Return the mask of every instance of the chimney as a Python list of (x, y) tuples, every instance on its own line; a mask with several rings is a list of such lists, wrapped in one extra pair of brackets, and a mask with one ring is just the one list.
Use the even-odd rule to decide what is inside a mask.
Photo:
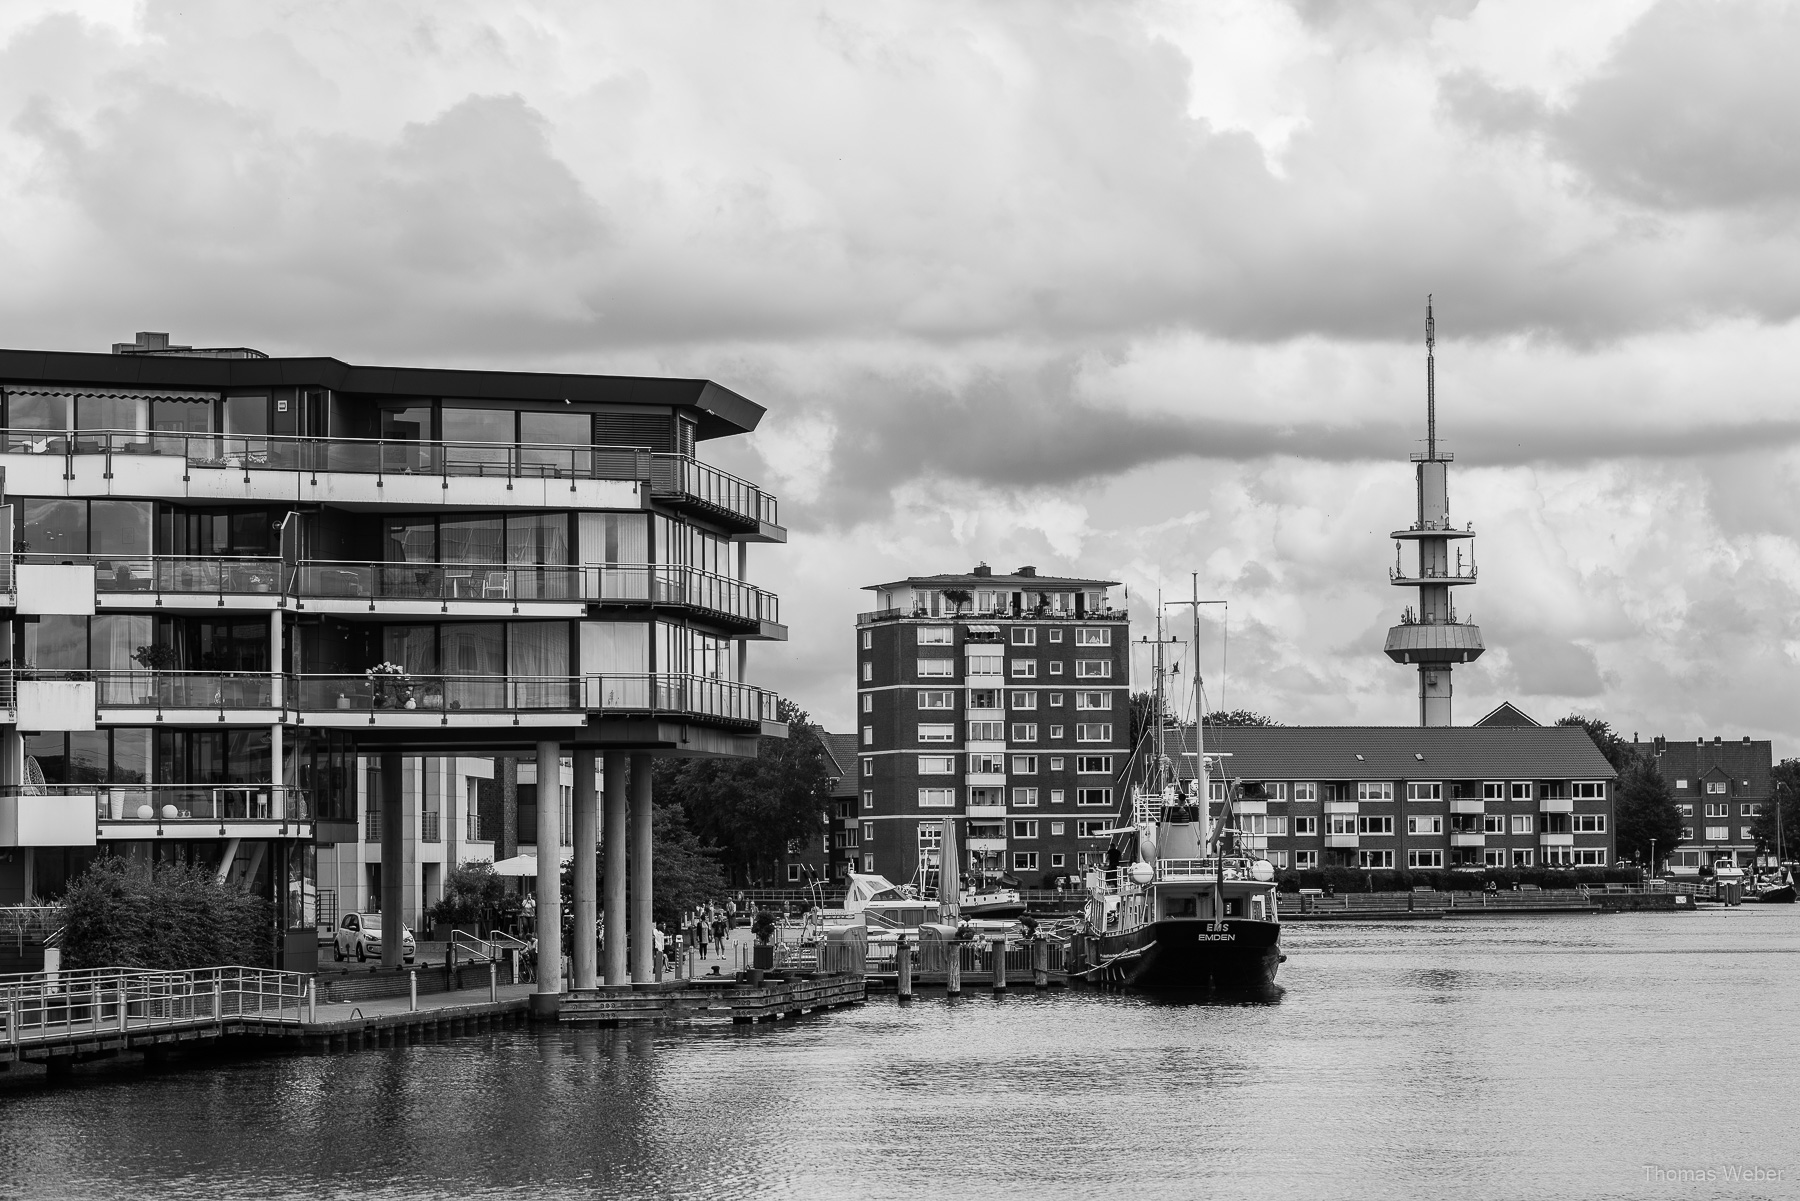
[(1715, 745), (1719, 745), (1722, 744), (1722, 736), (1715, 736), (1714, 741)]
[(981, 562), (972, 570), (971, 574), (980, 577), (990, 577), (992, 574), (992, 569), (987, 563)]
[(1035, 566), (1021, 566), (1016, 570), (1015, 575), (1019, 577), (1036, 577), (1037, 573)]

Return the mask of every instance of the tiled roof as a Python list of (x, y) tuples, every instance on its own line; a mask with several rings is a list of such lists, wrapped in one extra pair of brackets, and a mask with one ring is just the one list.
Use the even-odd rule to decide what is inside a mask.
[[(1581, 727), (1356, 727), (1209, 727), (1206, 732), (1207, 751), (1230, 753), (1226, 768), (1231, 776), (1250, 780), (1609, 779), (1617, 774)], [(1170, 731), (1168, 745), (1172, 756), (1193, 750), (1191, 730)], [(1193, 760), (1183, 759), (1176, 770), (1186, 776)]]
[(1478, 727), (1509, 726), (1527, 726), (1536, 727), (1541, 724), (1509, 702), (1504, 702), (1472, 724)]
[(838, 778), (838, 783), (833, 792), (833, 796), (854, 796), (857, 790), (856, 775), (858, 761), (857, 752), (857, 736), (852, 734), (821, 731), (821, 738), (829, 757), (836, 764), (833, 772)]

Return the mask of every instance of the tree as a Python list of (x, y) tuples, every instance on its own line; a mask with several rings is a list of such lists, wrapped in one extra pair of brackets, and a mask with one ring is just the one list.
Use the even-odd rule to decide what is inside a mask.
[(672, 928), (682, 914), (718, 898), (725, 888), (717, 849), (703, 846), (688, 825), (680, 804), (660, 804), (654, 806), (652, 815), (653, 919)]
[(1660, 861), (1681, 842), (1681, 818), (1668, 783), (1652, 759), (1634, 756), (1629, 758), (1615, 785), (1615, 841), (1619, 857), (1646, 864), (1654, 871), (1657, 864), (1651, 861), (1653, 842), (1656, 861)]
[(1267, 716), (1243, 709), (1229, 711), (1219, 710), (1208, 713), (1205, 717), (1205, 724), (1209, 727), (1273, 727), (1283, 724)]
[(1559, 726), (1579, 726), (1585, 729), (1597, 748), (1615, 770), (1623, 775), (1629, 762), (1637, 756), (1632, 744), (1613, 731), (1608, 722), (1576, 713), (1572, 713), (1554, 723)]
[(779, 702), (779, 716), (790, 725), (788, 738), (762, 737), (755, 759), (701, 758), (656, 760), (655, 793), (661, 802), (679, 806), (686, 814), (686, 825), (705, 846), (716, 847), (735, 880), (754, 884), (786, 854), (790, 841), (817, 839), (826, 819), (833, 780), (819, 729), (804, 711), (785, 699)]
[(1778, 806), (1781, 814), (1781, 849), (1792, 859), (1795, 846), (1800, 845), (1800, 776), (1800, 759), (1786, 759), (1776, 765), (1772, 771), (1773, 791), (1772, 804), (1765, 805), (1751, 828), (1760, 853), (1774, 854), (1778, 851), (1776, 814)]
[(443, 924), (474, 923), (484, 927), (506, 904), (505, 881), (494, 872), (492, 862), (481, 860), (458, 865), (445, 875), (442, 899), (431, 907), (430, 916), (434, 922)]

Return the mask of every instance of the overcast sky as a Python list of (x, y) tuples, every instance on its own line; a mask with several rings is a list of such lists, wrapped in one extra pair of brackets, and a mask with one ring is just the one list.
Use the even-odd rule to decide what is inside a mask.
[[(706, 454), (778, 491), (791, 543), (752, 551), (752, 579), (780, 592), (793, 641), (752, 649), (752, 672), (837, 728), (853, 723), (853, 621), (873, 582), (988, 563), (1123, 580), (1144, 623), (1158, 588), (1230, 599), (1227, 701), (1294, 723), (1413, 722), (1417, 675), (1382, 656), (1383, 633), (1411, 597), (1387, 586), (1392, 531), (1413, 517), (1412, 452), (1424, 434), (1423, 304), (1437, 295), (1441, 434), (1454, 453), (1452, 517), (1476, 523), (1481, 582), (1458, 597), (1491, 649), (1455, 677), (1461, 723), (1508, 698), (1545, 721), (1576, 708), (1642, 734), (1775, 737), (1777, 755), (1800, 754), (1800, 512), (1800, 338), (1800, 8), (1751, 0), (1084, 4), (861, 4), (86, 3), (0, 5), (0, 344), (95, 351), (147, 328), (184, 340), (367, 362), (680, 374), (713, 378), (768, 407), (760, 432)], [(1215, 681), (1222, 656), (1213, 625), (1199, 657)]]

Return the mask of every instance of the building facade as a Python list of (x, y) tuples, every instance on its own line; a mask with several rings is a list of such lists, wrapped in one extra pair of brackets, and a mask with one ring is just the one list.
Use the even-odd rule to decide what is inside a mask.
[(1630, 744), (1635, 752), (1653, 762), (1669, 786), (1681, 816), (1681, 845), (1656, 855), (1674, 875), (1697, 876), (1702, 865), (1711, 868), (1722, 862), (1741, 867), (1752, 866), (1757, 855), (1752, 827), (1766, 805), (1773, 803), (1772, 742), (1745, 737), (1731, 742), (1717, 736), (1686, 741), (1658, 738)]
[[(1206, 753), (1223, 753), (1227, 778), (1243, 785), (1244, 800), (1236, 806), (1239, 827), (1279, 870), (1304, 870), (1329, 867), (1410, 870), (1608, 867), (1614, 863), (1613, 769), (1581, 727), (1208, 727)], [(1169, 753), (1194, 763), (1191, 727), (1168, 734)], [(1213, 800), (1223, 801), (1225, 784), (1215, 779)]]
[(935, 863), (946, 819), (958, 822), (959, 845), (976, 871), (1010, 875), (1025, 887), (1047, 887), (1077, 877), (1088, 857), (1104, 853), (1104, 844), (1083, 835), (1108, 823), (1118, 801), (1116, 780), (1130, 753), (1129, 618), (1112, 599), (1113, 581), (1043, 577), (1029, 566), (998, 576), (984, 565), (967, 574), (916, 577), (872, 586), (878, 607), (859, 616), (857, 630), (859, 799), (854, 818), (840, 830), (842, 865), (904, 882)]
[[(754, 429), (762, 409), (710, 381), (353, 366), (330, 358), (270, 358), (246, 349), (193, 350), (146, 335), (107, 354), (0, 351), (0, 451), (6, 536), (0, 609), (11, 639), (0, 701), (0, 848), (0, 896), (55, 894), (95, 854), (198, 863), (271, 899), (291, 964), (307, 959), (320, 888), (414, 919), (450, 858), (419, 851), (451, 836), (460, 856), (486, 854), (499, 833), (480, 816), (482, 760), (496, 755), (573, 765), (573, 805), (593, 815), (595, 779), (604, 760), (607, 824), (623, 856), (627, 778), (632, 794), (631, 838), (648, 840), (649, 764), (652, 755), (755, 755), (758, 735), (782, 732), (772, 695), (744, 681), (747, 641), (785, 637), (775, 597), (746, 581), (748, 543), (785, 541), (772, 496), (700, 460), (701, 443)], [(536, 805), (536, 829), (558, 840), (559, 805)], [(378, 809), (378, 855), (367, 854), (372, 810)]]

